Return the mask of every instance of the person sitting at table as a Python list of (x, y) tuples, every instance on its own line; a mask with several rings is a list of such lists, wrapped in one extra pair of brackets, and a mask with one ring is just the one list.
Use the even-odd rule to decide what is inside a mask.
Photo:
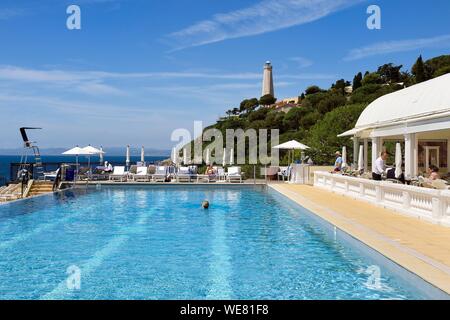
[(335, 155), (336, 159), (334, 165), (333, 173), (341, 172), (342, 168), (342, 166), (343, 160), (340, 152), (338, 151), (336, 151)]
[(440, 179), (439, 168), (436, 166), (432, 165), (431, 164), (427, 170), (428, 176), (429, 174), (428, 179), (434, 181), (434, 180), (438, 180)]
[(112, 167), (111, 163), (110, 163), (107, 161), (105, 161), (104, 172), (111, 172), (113, 171), (113, 167)]

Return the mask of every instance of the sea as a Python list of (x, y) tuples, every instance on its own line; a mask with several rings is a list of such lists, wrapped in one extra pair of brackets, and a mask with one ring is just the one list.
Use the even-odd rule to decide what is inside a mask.
[[(21, 156), (13, 155), (0, 155), (0, 186), (11, 180), (10, 171), (10, 163), (20, 163), (21, 159)], [(42, 155), (42, 163), (76, 163), (76, 156), (46, 155)], [(125, 165), (126, 156), (111, 156), (105, 155), (103, 160), (109, 162), (113, 165)], [(166, 156), (146, 156), (145, 159), (146, 162), (151, 164), (169, 158)], [(90, 160), (93, 165), (97, 164), (100, 165), (99, 156), (93, 156)], [(79, 164), (87, 164), (88, 158), (84, 156), (79, 156)], [(131, 164), (140, 161), (140, 156), (130, 156)], [(34, 163), (34, 156), (28, 156), (27, 163)]]

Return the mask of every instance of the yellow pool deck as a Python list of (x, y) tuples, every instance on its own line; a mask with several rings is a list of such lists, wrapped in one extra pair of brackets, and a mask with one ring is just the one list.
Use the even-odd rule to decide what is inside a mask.
[(429, 223), (412, 217), (408, 217), (387, 209), (380, 208), (362, 201), (356, 200), (311, 186), (283, 184), (270, 184), (269, 186), (276, 190), (315, 214), (379, 252), (385, 256), (433, 285), (450, 294), (450, 228)]

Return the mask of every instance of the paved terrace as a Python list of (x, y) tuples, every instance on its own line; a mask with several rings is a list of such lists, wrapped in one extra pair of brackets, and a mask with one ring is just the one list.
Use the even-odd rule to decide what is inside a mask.
[(450, 228), (437, 225), (414, 218), (408, 217), (387, 209), (380, 208), (362, 201), (356, 200), (310, 186), (282, 184), (270, 184), (271, 187), (319, 216), (382, 254), (408, 270), (416, 274), (433, 285), (450, 294)]

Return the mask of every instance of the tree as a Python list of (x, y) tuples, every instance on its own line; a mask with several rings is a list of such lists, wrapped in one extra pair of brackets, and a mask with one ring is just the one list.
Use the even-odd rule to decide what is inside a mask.
[(246, 113), (252, 111), (257, 108), (259, 104), (258, 99), (254, 98), (250, 99), (246, 99), (244, 100), (240, 103), (240, 107), (239, 109), (241, 113), (246, 112)]
[(280, 133), (282, 133), (286, 130), (284, 130), (283, 122), (285, 115), (283, 112), (278, 112), (274, 110), (270, 110), (270, 111), (267, 115), (265, 121), (267, 130), (268, 129), (279, 129)]
[(365, 76), (362, 81), (362, 85), (364, 86), (372, 84), (382, 84), (383, 82), (381, 75), (375, 72), (374, 73), (370, 73)]
[(379, 67), (377, 72), (381, 77), (384, 83), (396, 83), (400, 82), (401, 75), (400, 71), (403, 66), (404, 65), (399, 65), (397, 66), (392, 63), (389, 63)]
[(448, 73), (450, 73), (450, 65), (448, 66), (446, 66), (441, 68), (434, 72), (434, 77), (438, 77)]
[(444, 55), (442, 56), (436, 57), (426, 61), (425, 64), (425, 69), (426, 73), (428, 73), (430, 77), (436, 77), (447, 73), (442, 70), (448, 69), (449, 66), (450, 68), (450, 55)]
[(275, 103), (276, 102), (276, 98), (274, 98), (271, 94), (267, 94), (267, 95), (262, 96), (259, 101), (259, 104), (262, 105), (271, 105)]
[(286, 131), (291, 130), (298, 130), (300, 124), (300, 120), (301, 118), (303, 113), (302, 108), (292, 108), (285, 116), (283, 122), (283, 126), (285, 127)]
[(368, 84), (359, 88), (353, 92), (349, 102), (353, 104), (358, 103), (370, 103), (382, 96), (386, 94), (391, 93), (402, 88), (401, 86), (395, 85)]
[(253, 112), (251, 112), (248, 116), (248, 121), (253, 122), (259, 120), (265, 120), (267, 115), (270, 110), (269, 108), (261, 108)]
[(415, 77), (416, 81), (416, 83), (424, 82), (424, 81), (428, 80), (428, 78), (425, 71), (425, 68), (422, 56), (421, 54), (412, 68), (412, 73)]
[(318, 103), (317, 108), (318, 111), (323, 114), (329, 112), (337, 107), (341, 106), (346, 104), (347, 100), (344, 96), (339, 93), (330, 93), (326, 95), (325, 95), (323, 99)]
[(322, 92), (324, 91), (319, 87), (315, 85), (312, 86), (310, 86), (305, 90), (305, 94), (308, 95), (310, 95)]
[(353, 80), (353, 91), (354, 91), (361, 87), (362, 85), (362, 81), (363, 77), (361, 72), (360, 72), (356, 75), (355, 76)]
[(351, 159), (352, 148), (353, 149), (351, 140), (346, 137), (338, 138), (337, 135), (353, 128), (362, 111), (363, 111), (366, 105), (364, 104), (356, 104), (352, 105), (347, 105), (339, 107), (328, 113), (324, 117), (312, 127), (307, 138), (306, 144), (313, 149), (307, 152), (307, 153), (311, 155), (315, 163), (324, 164), (332, 163), (334, 153), (345, 145), (349, 153)]
[(337, 80), (335, 84), (332, 85), (332, 88), (334, 91), (343, 95), (345, 94), (345, 88), (350, 84), (349, 82), (344, 80), (345, 79), (339, 79), (341, 80)]

